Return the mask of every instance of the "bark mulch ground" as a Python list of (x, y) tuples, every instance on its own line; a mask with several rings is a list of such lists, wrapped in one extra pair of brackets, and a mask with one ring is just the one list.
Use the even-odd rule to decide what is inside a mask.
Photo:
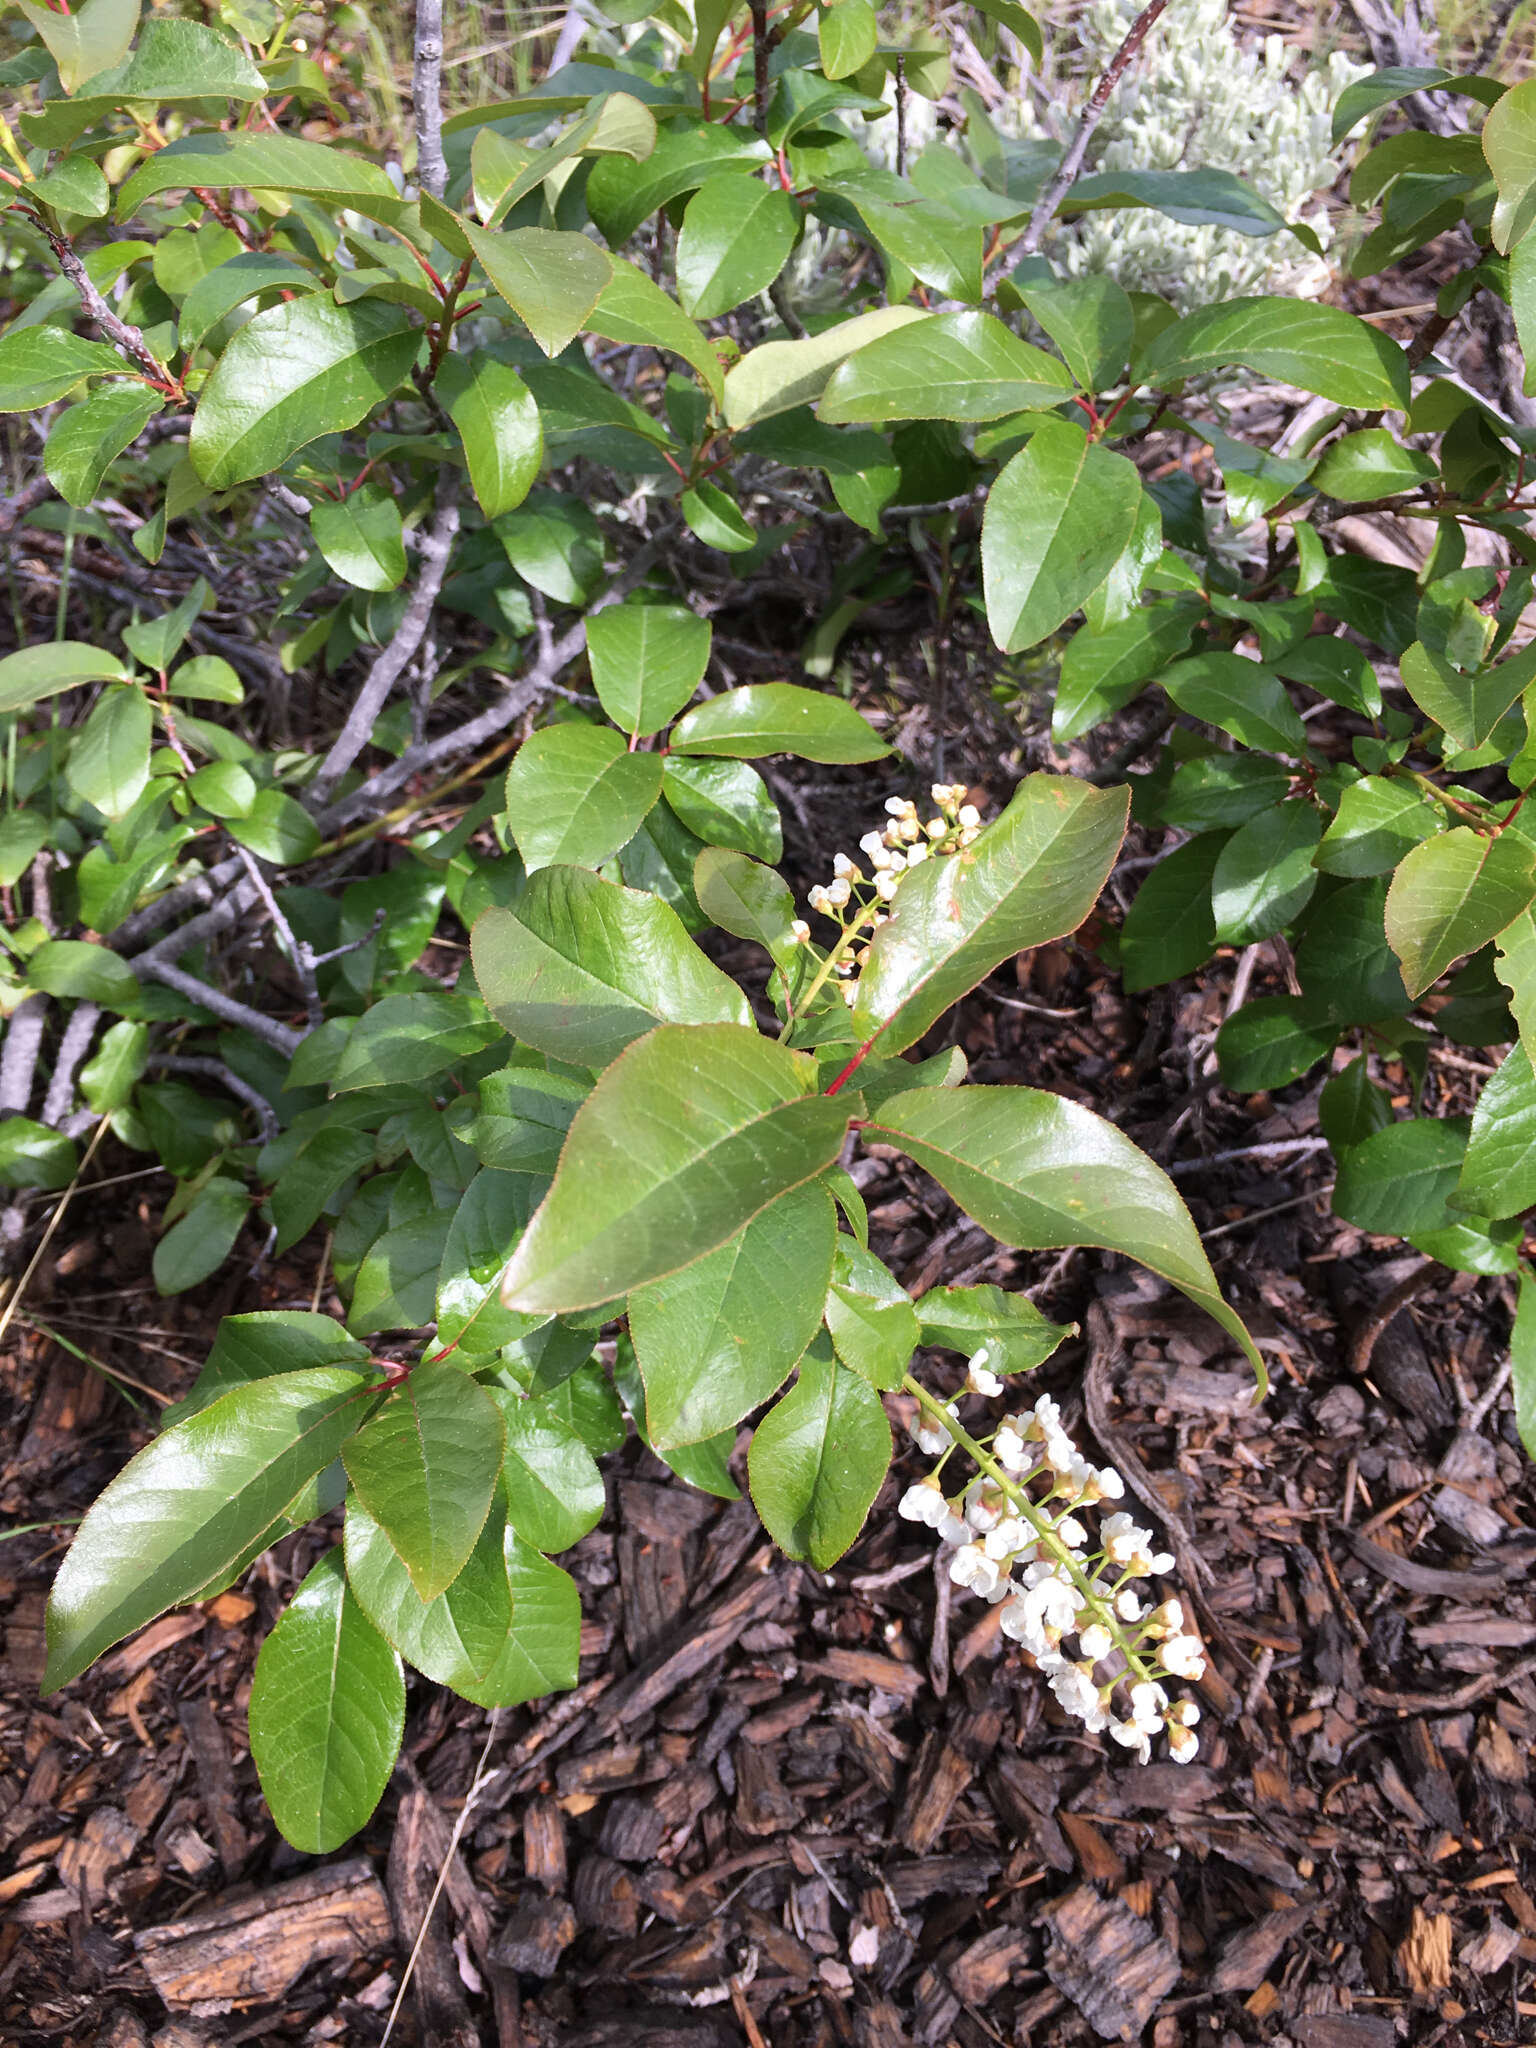
[[(1196, 1764), (1139, 1767), (1072, 1727), (986, 1611), (936, 1577), (930, 1537), (894, 1516), (896, 1492), (922, 1465), (908, 1446), (858, 1545), (829, 1576), (784, 1561), (748, 1507), (691, 1493), (633, 1444), (609, 1461), (610, 1515), (570, 1556), (587, 1613), (580, 1690), (496, 1720), (417, 1680), (401, 1767), (373, 1826), (332, 1858), (301, 1858), (278, 1839), (259, 1801), (243, 1721), (256, 1648), (326, 1533), (292, 1538), (223, 1597), (159, 1621), (58, 1697), (39, 1702), (43, 1597), (67, 1530), (43, 1529), (0, 1547), (0, 2039), (9, 2044), (379, 2043), (427, 1902), (446, 1871), (393, 2039), (444, 2048), (782, 2048), (1271, 2042), (1330, 2048), (1536, 2040), (1536, 1817), (1529, 1763), (1536, 1728), (1536, 1485), (1515, 1437), (1505, 1378), (1508, 1283), (1457, 1278), (1332, 1219), (1311, 1089), (1235, 1104), (1216, 1087), (1209, 1044), (1231, 995), (1231, 959), (1182, 992), (1128, 1001), (1087, 954), (1050, 947), (966, 1002), (957, 1026), (977, 1079), (1040, 1082), (1093, 1101), (1177, 1172), (1221, 1273), (1273, 1365), (1274, 1394), (1261, 1408), (1221, 1331), (1145, 1275), (1095, 1254), (1023, 1255), (996, 1248), (903, 1160), (876, 1156), (859, 1166), (880, 1248), (909, 1286), (989, 1280), (1024, 1287), (1083, 1333), (1041, 1372), (1162, 1525), (1213, 1655)], [(27, 1302), (35, 1321), (165, 1398), (186, 1386), (218, 1314), (259, 1305), (310, 1306), (320, 1244), (165, 1304), (148, 1291), (148, 1194), (119, 1186), (71, 1215)], [(33, 1325), (5, 1373), (0, 1518), (8, 1525), (78, 1515), (151, 1423)], [(1484, 1056), (1447, 1051), (1432, 1065), (1428, 1106), (1452, 1110)], [(477, 1775), (480, 1787), (451, 1860), (447, 1848)], [(953, 1384), (953, 1359), (926, 1364), (934, 1386)]]

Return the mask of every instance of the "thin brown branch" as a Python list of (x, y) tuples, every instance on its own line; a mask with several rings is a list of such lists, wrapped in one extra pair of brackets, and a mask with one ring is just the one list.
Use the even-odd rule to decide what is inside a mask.
[(1075, 135), (1053, 179), (1037, 201), (1023, 236), (999, 273), (998, 282), (1027, 256), (1036, 254), (1045, 231), (1081, 171), (1089, 145), (1119, 81), (1138, 54), (1150, 30), (1168, 5), (1168, 0), (1149, 0), (1107, 65), (1085, 107)]
[(120, 319), (92, 280), (70, 242), (39, 214), (32, 216), (47, 240), (62, 274), (72, 285), (86, 314), (94, 321), (104, 336), (123, 356), (169, 396), (181, 397), (181, 386), (149, 348), (140, 329)]

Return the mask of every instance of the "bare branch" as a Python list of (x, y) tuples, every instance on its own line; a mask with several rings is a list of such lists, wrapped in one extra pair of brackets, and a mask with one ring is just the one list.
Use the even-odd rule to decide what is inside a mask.
[(589, 24), (579, 5), (570, 5), (562, 20), (546, 75), (552, 75), (571, 62), (585, 34)]
[(157, 980), (210, 1011), (224, 1022), (252, 1033), (286, 1057), (291, 1058), (302, 1041), (303, 1035), (256, 1010), (227, 996), (166, 960), (143, 958), (137, 964), (141, 975)]
[(25, 1114), (30, 1103), (49, 999), (45, 994), (34, 993), (25, 997), (10, 1015), (0, 1047), (0, 1118)]
[(1037, 252), (1045, 231), (1081, 171), (1089, 145), (1121, 77), (1138, 54), (1145, 38), (1168, 4), (1168, 0), (1149, 0), (1107, 65), (1085, 107), (1075, 135), (1058, 170), (1036, 204), (1025, 231), (1005, 265), (1001, 266), (992, 289), (1024, 259)]
[(443, 54), (443, 0), (416, 0), (412, 94), (417, 142), (417, 177), (422, 190), (441, 201), (447, 184), (447, 170), (442, 141), (442, 112), (441, 81)]
[(83, 1000), (73, 1010), (61, 1039), (46, 1094), (41, 1121), (53, 1128), (63, 1128), (73, 1103), (75, 1073), (89, 1048), (100, 1014), (99, 1005)]
[(420, 543), (417, 582), (398, 627), (375, 661), (340, 734), (327, 755), (312, 786), (314, 799), (322, 804), (370, 740), (374, 727), (391, 691), (419, 649), (443, 582), (452, 546), (459, 525), (458, 472), (448, 468), (442, 472), (432, 527)]
[(168, 395), (179, 394), (179, 386), (151, 351), (141, 331), (118, 316), (90, 278), (72, 245), (40, 214), (31, 215), (49, 243), (61, 271), (76, 291), (84, 310), (114, 347)]

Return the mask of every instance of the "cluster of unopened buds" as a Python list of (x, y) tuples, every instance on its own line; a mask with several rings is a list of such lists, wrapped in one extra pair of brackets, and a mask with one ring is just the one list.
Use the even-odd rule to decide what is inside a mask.
[[(856, 943), (864, 932), (870, 934), (889, 919), (891, 904), (905, 875), (930, 857), (955, 853), (974, 842), (981, 828), (979, 811), (967, 801), (966, 785), (933, 784), (930, 791), (934, 812), (924, 820), (913, 800), (893, 796), (885, 804), (888, 821), (883, 830), (872, 830), (858, 841), (865, 866), (840, 851), (835, 855), (833, 881), (810, 889), (808, 907), (842, 927), (832, 966), (844, 999), (851, 1007), (857, 995), (857, 973), (869, 956), (868, 938)], [(802, 945), (811, 942), (811, 927), (802, 919), (792, 924), (793, 937)]]
[[(922, 1451), (945, 1460), (959, 1444), (981, 1450), (985, 1468), (954, 1496), (946, 1496), (938, 1471), (908, 1488), (898, 1507), (903, 1518), (931, 1527), (951, 1553), (947, 1569), (953, 1583), (1002, 1608), (1000, 1628), (1032, 1657), (1061, 1705), (1094, 1733), (1106, 1731), (1144, 1763), (1150, 1760), (1152, 1738), (1163, 1732), (1173, 1760), (1188, 1763), (1197, 1753), (1198, 1708), (1190, 1700), (1170, 1700), (1163, 1679), (1198, 1680), (1205, 1672), (1204, 1647), (1187, 1628), (1180, 1600), (1149, 1598), (1144, 1582), (1172, 1571), (1175, 1561), (1127, 1511), (1101, 1512), (1124, 1497), (1124, 1482), (1114, 1467), (1094, 1467), (1064, 1432), (1058, 1403), (1044, 1394), (1022, 1413), (1006, 1416), (989, 1437), (971, 1438), (958, 1425), (954, 1403), (921, 1407), (910, 1431)], [(991, 1397), (1004, 1390), (983, 1346), (969, 1362), (968, 1388)], [(1100, 1510), (1095, 1534), (1081, 1517), (1086, 1510)]]

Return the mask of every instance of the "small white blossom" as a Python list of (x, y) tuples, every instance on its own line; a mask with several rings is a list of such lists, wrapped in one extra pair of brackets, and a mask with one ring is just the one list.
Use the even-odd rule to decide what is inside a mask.
[(1030, 1469), (1034, 1461), (1029, 1447), (1013, 1422), (1005, 1421), (995, 1434), (992, 1445), (992, 1452), (997, 1461), (1009, 1475), (1018, 1476)]
[(1004, 1515), (986, 1535), (984, 1545), (988, 1555), (999, 1560), (1012, 1558), (1031, 1544), (1031, 1533), (1017, 1516)]
[(1113, 1647), (1113, 1638), (1109, 1629), (1101, 1623), (1094, 1623), (1079, 1631), (1079, 1646), (1083, 1659), (1095, 1664), (1108, 1657)]
[(914, 808), (910, 800), (892, 796), (885, 800), (884, 807), (885, 812), (894, 819), (900, 820), (909, 814)]
[(1004, 1381), (987, 1366), (988, 1348), (983, 1346), (968, 1361), (967, 1378), (972, 1391), (987, 1397), (995, 1397), (1004, 1393)]
[(1124, 1622), (1133, 1624), (1141, 1620), (1145, 1611), (1142, 1601), (1133, 1589), (1125, 1588), (1115, 1596), (1114, 1606), (1117, 1617)]
[(980, 814), (975, 806), (967, 803), (961, 806), (957, 813), (957, 821), (963, 827), (977, 827), (980, 822)]
[(1151, 1753), (1149, 1733), (1137, 1723), (1130, 1721), (1112, 1721), (1108, 1730), (1114, 1740), (1132, 1750), (1141, 1764), (1149, 1764)]
[(947, 1504), (938, 1486), (928, 1480), (910, 1485), (898, 1503), (898, 1513), (902, 1518), (935, 1528), (947, 1512)]
[(1196, 1681), (1205, 1675), (1206, 1663), (1202, 1645), (1197, 1637), (1186, 1634), (1173, 1637), (1161, 1647), (1160, 1658), (1164, 1668), (1175, 1676)]
[(935, 841), (942, 839), (945, 835), (949, 828), (947, 821), (941, 817), (934, 817), (926, 821), (924, 829), (929, 839)]
[(834, 855), (834, 876), (852, 881), (859, 879), (859, 869), (842, 851)]
[(1078, 1665), (1070, 1664), (1050, 1678), (1051, 1689), (1060, 1704), (1070, 1713), (1082, 1721), (1089, 1732), (1099, 1732), (1109, 1725), (1109, 1716), (1103, 1708), (1098, 1689), (1089, 1673)]
[(1186, 1764), (1192, 1761), (1198, 1752), (1198, 1739), (1191, 1730), (1184, 1727), (1173, 1725), (1167, 1731), (1169, 1753), (1173, 1761), (1180, 1764)]
[(824, 892), (827, 902), (834, 907), (840, 908), (847, 904), (851, 895), (851, 886), (846, 876), (839, 875)]
[(1005, 1575), (999, 1563), (988, 1556), (982, 1547), (973, 1543), (964, 1543), (956, 1551), (949, 1565), (949, 1576), (952, 1582), (960, 1586), (984, 1595), (995, 1589)]
[(1132, 1685), (1130, 1693), (1133, 1722), (1154, 1734), (1161, 1729), (1168, 1705), (1168, 1697), (1160, 1685), (1151, 1681), (1142, 1681)]
[(904, 855), (905, 865), (909, 868), (915, 866), (929, 858), (930, 850), (925, 842), (917, 842)]
[(958, 1546), (968, 1541), (971, 1533), (968, 1524), (958, 1515), (948, 1509), (938, 1525), (936, 1532), (941, 1543), (950, 1546)]
[(811, 933), (809, 924), (803, 920), (797, 919), (792, 922), (790, 929), (793, 938), (796, 943), (805, 944), (810, 941)]
[(1079, 1550), (1085, 1547), (1088, 1539), (1086, 1529), (1074, 1517), (1064, 1516), (1056, 1524), (1055, 1533), (1070, 1549)]
[(815, 911), (825, 913), (830, 907), (830, 899), (827, 889), (820, 885), (815, 885), (809, 892), (808, 901), (811, 908)]
[(874, 887), (881, 901), (888, 902), (895, 896), (899, 883), (899, 876), (889, 869), (876, 875)]

